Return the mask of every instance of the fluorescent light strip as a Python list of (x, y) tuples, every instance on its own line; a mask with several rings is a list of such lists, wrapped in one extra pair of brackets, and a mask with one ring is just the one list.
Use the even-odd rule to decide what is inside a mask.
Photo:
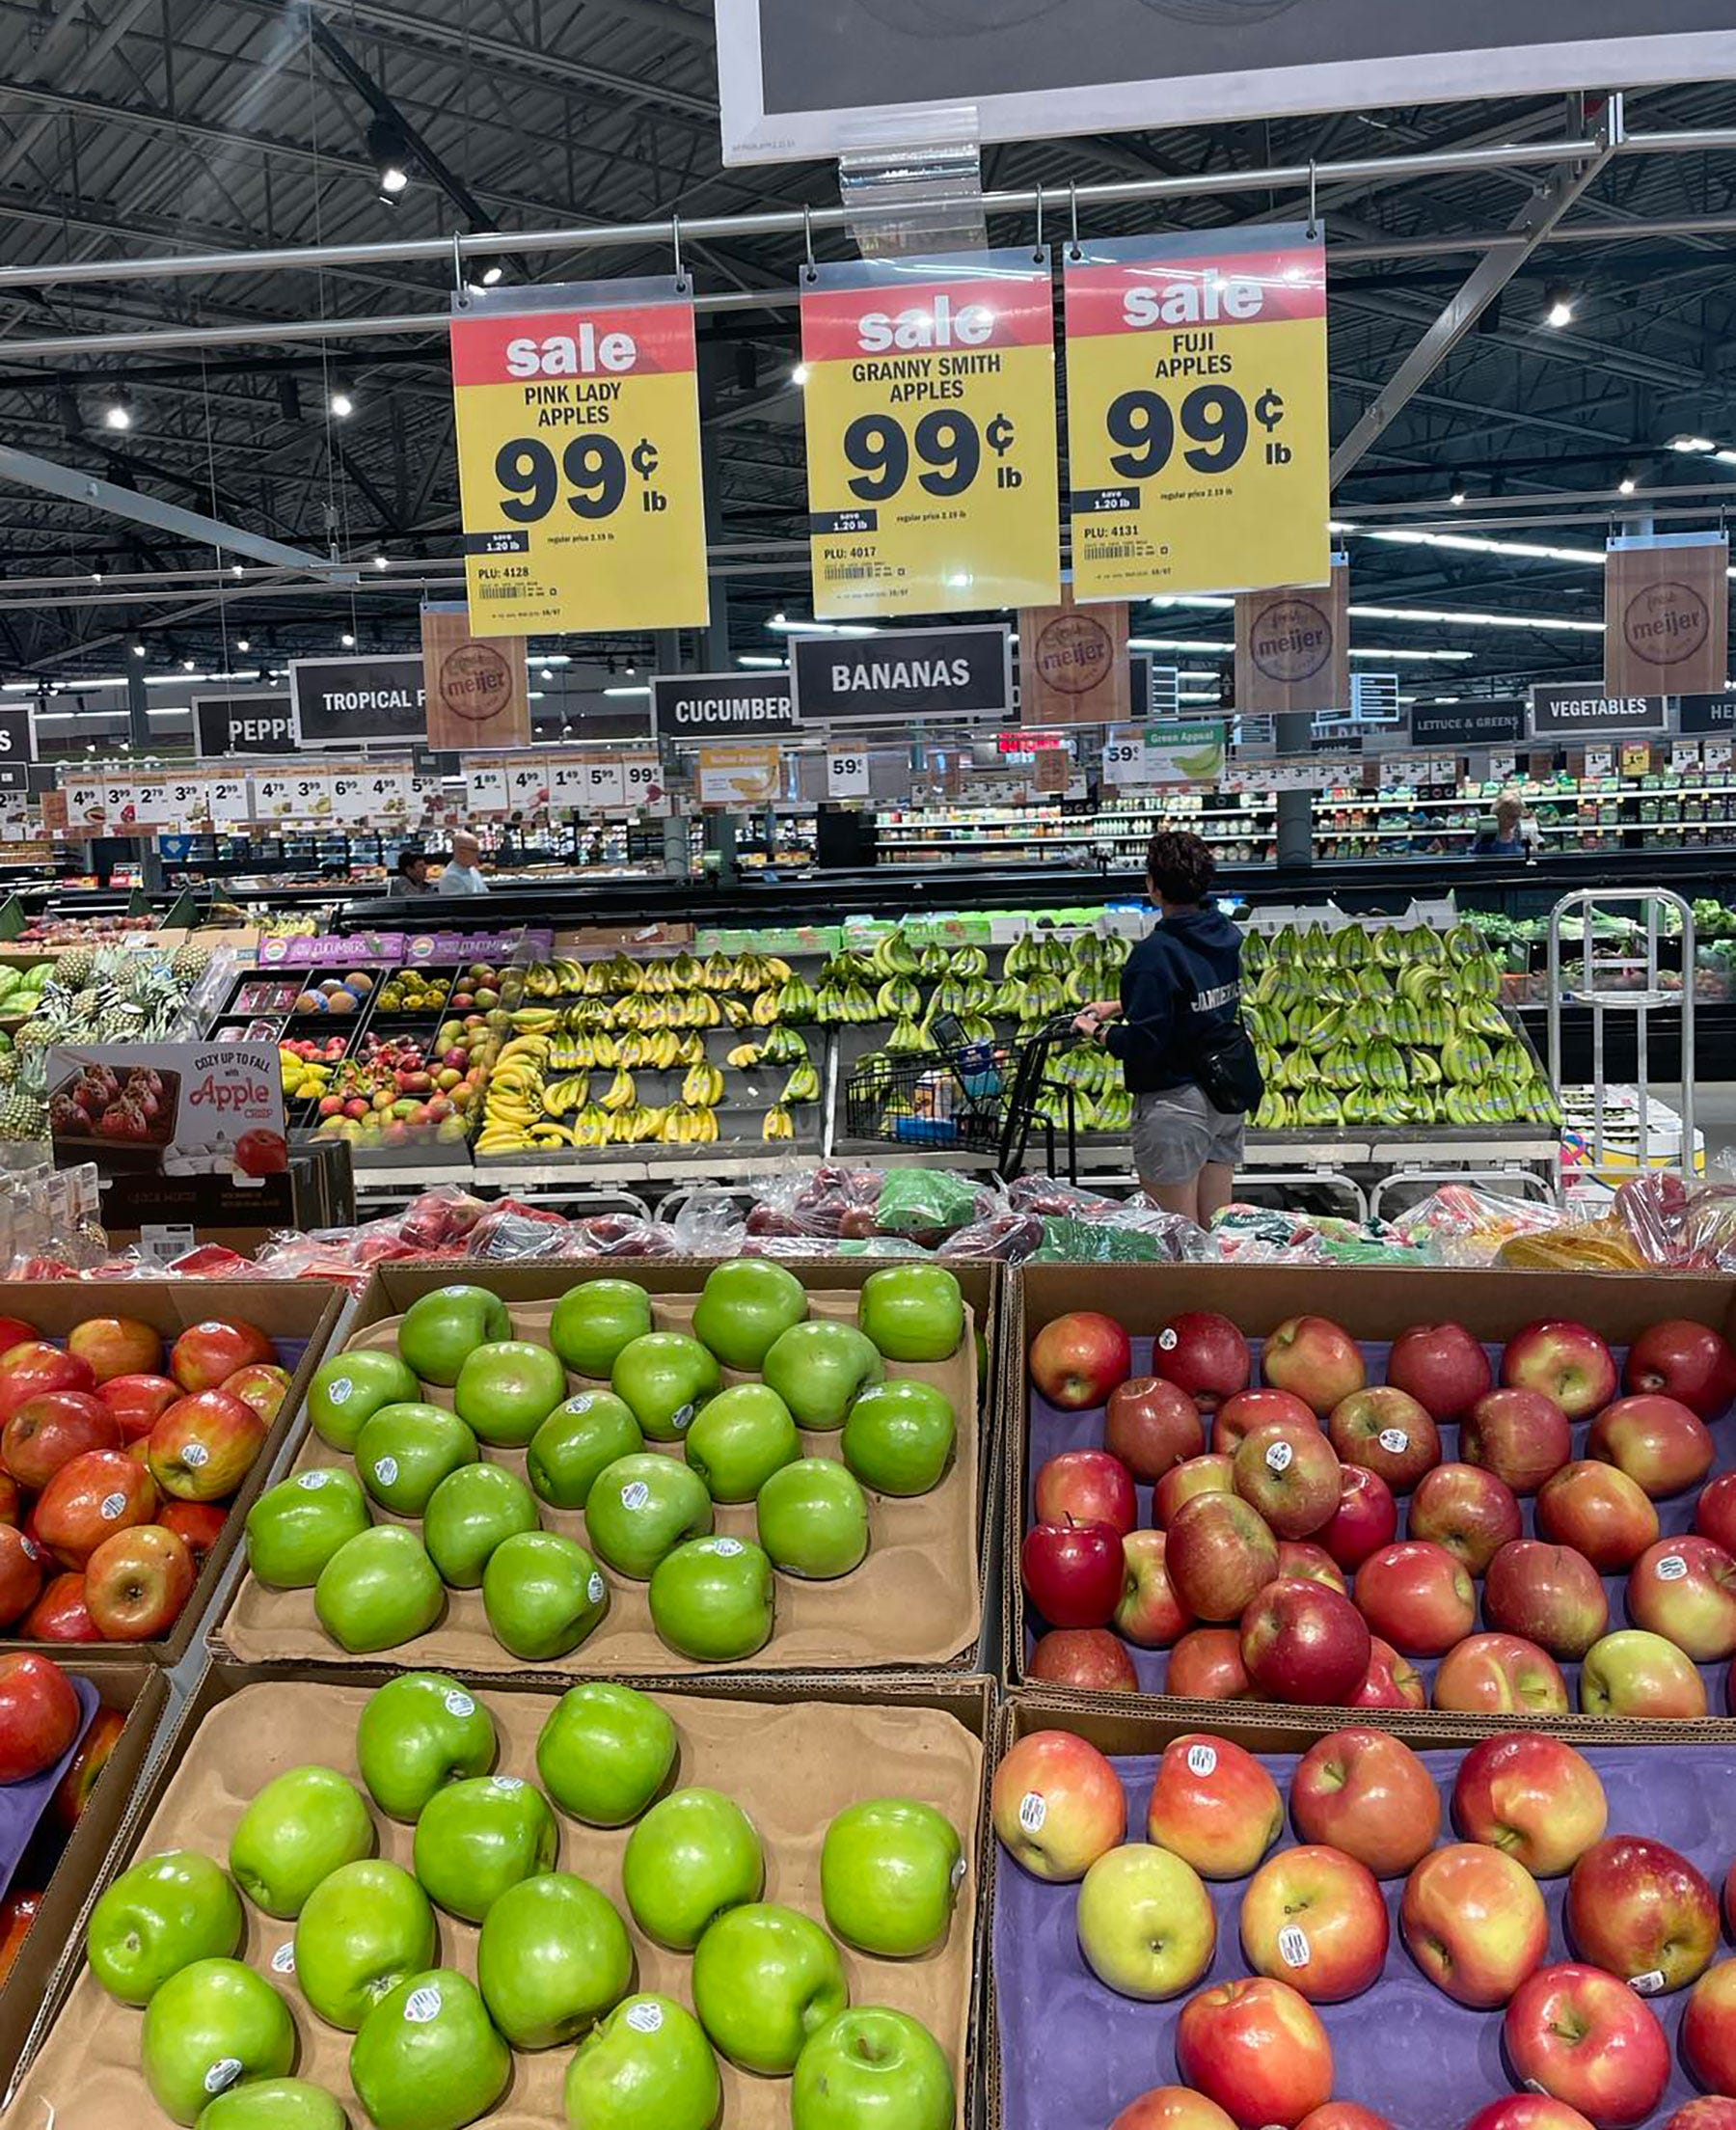
[(772, 654), (740, 654), (735, 662), (741, 667), (773, 669), (787, 669), (787, 659)]
[(647, 697), (651, 693), (650, 687), (642, 686), (606, 688), (603, 692), (607, 697)]
[(1462, 627), (1560, 630), (1576, 633), (1603, 635), (1604, 622), (1545, 615), (1505, 614), (1352, 604), (1346, 609), (1352, 616)]
[(1472, 535), (1396, 529), (1369, 529), (1359, 536), (1388, 543), (1557, 561), (1602, 569), (1606, 559), (1603, 550), (1570, 548)]
[[(1456, 663), (1471, 660), (1476, 654), (1458, 649), (1419, 649), (1374, 646), (1351, 646), (1349, 656), (1368, 659), (1436, 663)], [(1130, 638), (1128, 647), (1138, 650), (1164, 650), (1188, 653), (1217, 652), (1230, 655), (1236, 647), (1231, 642), (1193, 639)]]
[(860, 638), (882, 633), (878, 628), (862, 625), (841, 624), (806, 619), (790, 620), (781, 613), (771, 618), (766, 625), (770, 632), (793, 635), (801, 634)]

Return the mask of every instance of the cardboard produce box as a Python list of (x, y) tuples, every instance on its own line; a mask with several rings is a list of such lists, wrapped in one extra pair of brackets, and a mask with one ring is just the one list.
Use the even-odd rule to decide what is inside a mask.
[[(1001, 1376), (1008, 1399), (1003, 1512), (1006, 1539), (1000, 1590), (1005, 1625), (1004, 1677), (1020, 1681), (1040, 1625), (1025, 1599), (1019, 1567), (1021, 1540), (1033, 1521), (1033, 1475), (1049, 1457), (1068, 1449), (1102, 1446), (1102, 1411), (1060, 1412), (1042, 1399), (1028, 1379), (1030, 1343), (1046, 1324), (1075, 1310), (1099, 1311), (1118, 1320), (1132, 1336), (1134, 1375), (1151, 1373), (1151, 1341), (1167, 1322), (1185, 1310), (1218, 1311), (1230, 1318), (1256, 1345), (1263, 1336), (1291, 1316), (1316, 1315), (1340, 1323), (1364, 1348), (1370, 1382), (1382, 1382), (1388, 1345), (1400, 1331), (1419, 1324), (1456, 1322), (1484, 1343), (1498, 1368), (1501, 1348), (1514, 1333), (1546, 1317), (1582, 1322), (1610, 1342), (1619, 1370), (1628, 1345), (1644, 1328), (1672, 1317), (1698, 1321), (1736, 1342), (1736, 1280), (1714, 1276), (1436, 1269), (1399, 1270), (1189, 1266), (1024, 1267), (1010, 1291)], [(1481, 1718), (1489, 1727), (1536, 1727), (1602, 1734), (1609, 1719), (1584, 1715), (1489, 1714)], [(1692, 1530), (1697, 1488), (1656, 1502), (1663, 1537)], [(1129, 1647), (1144, 1693), (1164, 1694), (1169, 1652)], [(1725, 1714), (1728, 1661), (1699, 1666), (1711, 1720)], [(1713, 1425), (1717, 1472), (1736, 1467), (1736, 1420), (1728, 1416)], [(1626, 1626), (1625, 1573), (1603, 1577), (1612, 1632)], [(1578, 1709), (1581, 1666), (1561, 1662), (1572, 1707)], [(1442, 1461), (1457, 1458), (1458, 1427), (1442, 1427)], [(1357, 1720), (1410, 1720), (1407, 1710), (1362, 1709)], [(1534, 1496), (1520, 1501), (1525, 1537), (1534, 1536)], [(1138, 1488), (1141, 1524), (1152, 1521), (1150, 1487)], [(1585, 1457), (1586, 1421), (1573, 1426), (1573, 1457)], [(1417, 1658), (1430, 1690), (1440, 1659)], [(1405, 1537), (1408, 1496), (1400, 1496), (1397, 1539)], [(1202, 1713), (1222, 1704), (1201, 1700), (1188, 1705)], [(1484, 1626), (1479, 1578), (1477, 1632)]]
[[(913, 1961), (882, 1961), (841, 1947), (854, 2005), (885, 2005), (922, 2019), (950, 2057), (963, 2116), (973, 2070), (988, 1830), (986, 1784), (993, 1708), (993, 1683), (984, 1677), (878, 1679), (869, 1684), (794, 1676), (778, 1680), (669, 1682), (656, 1694), (676, 1727), (680, 1750), (671, 1787), (710, 1787), (737, 1799), (758, 1829), (767, 1854), (766, 1898), (822, 1920), (818, 1864), (826, 1827), (844, 1806), (876, 1795), (909, 1795), (941, 1810), (960, 1833), (966, 1864), (949, 1934), (939, 1951)], [(209, 1668), (176, 1727), (136, 1815), (109, 1859), (105, 1884), (135, 1859), (184, 1846), (222, 1859), (246, 1804), (269, 1779), (298, 1764), (326, 1763), (359, 1783), (355, 1724), (373, 1688), (392, 1674), (376, 1665), (352, 1676), (274, 1674), (269, 1679), (220, 1665)], [(159, 2130), (166, 2124), (139, 2075), (141, 2013), (106, 1996), (73, 1944), (49, 1983), (9, 2119), (65, 2130)], [(593, 1881), (620, 1909), (637, 1954), (633, 1990), (665, 1993), (692, 2008), (691, 1957), (652, 1943), (632, 1922), (622, 1895), (621, 1861), (631, 1828), (591, 1829), (558, 1811), (558, 1868)], [(299, 2036), (297, 2073), (331, 2090), (364, 2123), (347, 2073), (351, 2035), (322, 2023), (274, 1958), (295, 1929), (249, 1905), (242, 1957), (270, 1976), (288, 2001)], [(501, 1742), (496, 1770), (536, 1781), (535, 1739), (570, 1679), (529, 1672), (466, 1681), (494, 1716)], [(559, 2093), (572, 2047), (516, 2053), (509, 2089), (485, 2119), (500, 2130), (534, 2130), (565, 2119)], [(728, 2130), (785, 2130), (789, 2083), (742, 2073), (719, 2059)], [(436, 1963), (475, 1977), (476, 1927), (439, 1913)], [(382, 1856), (411, 1869), (413, 1828), (371, 1808)]]
[(62, 1344), (72, 1327), (95, 1316), (124, 1315), (153, 1324), (169, 1345), (181, 1331), (208, 1319), (242, 1320), (269, 1334), (292, 1379), (285, 1400), (248, 1474), (231, 1499), (222, 1533), (206, 1558), (191, 1596), (167, 1636), (137, 1644), (29, 1643), (0, 1635), (0, 1647), (35, 1647), (63, 1657), (95, 1650), (137, 1654), (165, 1666), (175, 1665), (187, 1651), (241, 1540), (246, 1513), (263, 1488), (266, 1475), (297, 1422), (308, 1382), (322, 1358), (347, 1299), (346, 1290), (325, 1281), (156, 1279), (138, 1277), (122, 1281), (0, 1282), (0, 1314), (33, 1324), (43, 1339)]
[[(960, 1352), (943, 1364), (889, 1364), (888, 1375), (928, 1379), (946, 1391), (958, 1418), (957, 1455), (949, 1472), (929, 1494), (904, 1500), (869, 1494), (870, 1551), (856, 1570), (833, 1582), (777, 1576), (775, 1625), (768, 1645), (734, 1669), (752, 1672), (970, 1667), (980, 1664), (990, 1553), (985, 1532), (996, 1494), (990, 1479), (992, 1434), (982, 1418), (998, 1410), (994, 1370), (979, 1371), (975, 1329), (982, 1326), (990, 1361), (998, 1351), (1001, 1267), (954, 1263), (968, 1313)], [(655, 1327), (685, 1330), (712, 1265), (697, 1261), (607, 1261), (585, 1267), (460, 1268), (457, 1278), (497, 1292), (509, 1304), (515, 1335), (546, 1344), (555, 1299), (590, 1278), (635, 1277), (651, 1292)], [(215, 1632), (214, 1646), (221, 1655), (248, 1664), (353, 1663), (318, 1623), (312, 1590), (274, 1591), (249, 1574), (240, 1582)], [(610, 1583), (610, 1608), (601, 1624), (561, 1664), (571, 1674), (652, 1679), (711, 1670), (668, 1650), (652, 1626), (646, 1586), (601, 1566)], [(490, 1673), (520, 1668), (489, 1628), (480, 1590), (454, 1590), (434, 1628), (386, 1653), (393, 1663)], [(455, 1282), (452, 1267), (378, 1267), (351, 1323), (349, 1346), (394, 1349), (398, 1319), (418, 1297)], [(810, 1290), (812, 1314), (854, 1321), (858, 1292), (876, 1262), (813, 1261), (789, 1266)], [(756, 1527), (753, 1504), (717, 1508), (718, 1534), (752, 1539)], [(585, 1543), (583, 1512), (558, 1510), (539, 1504), (542, 1524)], [(311, 1431), (295, 1458), (297, 1470), (347, 1461)], [(838, 1434), (804, 1433), (804, 1455), (837, 1457)], [(525, 1475), (525, 1452), (483, 1446), (483, 1455)], [(450, 1407), (452, 1392), (424, 1384), (425, 1397)], [(725, 1370), (725, 1382), (749, 1379)]]
[[(1198, 1982), (1165, 2001), (1139, 2005), (1112, 1991), (1093, 1974), (1076, 1939), (1077, 1886), (1035, 1880), (990, 1838), (984, 2046), (987, 2130), (1049, 2130), (1057, 2122), (1100, 2130), (1145, 2089), (1182, 2081), (1175, 2059), (1176, 2021), (1195, 1991), (1254, 1975), (1237, 1929), (1247, 1878), (1207, 1883), (1217, 1922), (1215, 1955)], [(1391, 1932), (1384, 1964), (1372, 1986), (1340, 2003), (1316, 2005), (1334, 2053), (1333, 2100), (1357, 2102), (1407, 2130), (1459, 2130), (1482, 2106), (1518, 2089), (1502, 2053), (1503, 2012), (1460, 2007), (1426, 1978), (1406, 1950), (1397, 1920), (1403, 1874), (1378, 1880)], [(996, 1729), (996, 1766), (1021, 1737), (1053, 1729), (1080, 1735), (1112, 1760), (1127, 1798), (1127, 1843), (1143, 1843), (1155, 1764), (1172, 1739), (1206, 1732), (1259, 1757), (1276, 1782), (1287, 1811), (1268, 1858), (1301, 1842), (1288, 1806), (1297, 1761), (1335, 1724), (1326, 1710), (1252, 1710), (1247, 1704), (1133, 1705), (1126, 1700), (1031, 1687), (1003, 1704)], [(1729, 1860), (1725, 1802), (1736, 1774), (1736, 1723), (1696, 1726), (1690, 1743), (1667, 1743), (1657, 1724), (1608, 1724), (1577, 1744), (1600, 1778), (1608, 1800), (1607, 1835), (1644, 1834), (1679, 1851), (1719, 1888)], [(1450, 1807), (1456, 1767), (1485, 1728), (1479, 1720), (1441, 1716), (1397, 1722), (1397, 1734), (1422, 1756), (1442, 1801), (1436, 1847), (1459, 1840)], [(1645, 2130), (1659, 2130), (1697, 2089), (1682, 2066), (1676, 2041), (1688, 1989), (1648, 1997), (1669, 2041), (1670, 2082)], [(1563, 1925), (1566, 1876), (1538, 1881), (1550, 1926), (1543, 1965), (1577, 1956)], [(1714, 1963), (1728, 1950), (1716, 1941)]]

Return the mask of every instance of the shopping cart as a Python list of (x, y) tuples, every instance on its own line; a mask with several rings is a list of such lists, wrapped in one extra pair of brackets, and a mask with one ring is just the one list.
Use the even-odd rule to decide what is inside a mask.
[(1072, 1014), (1058, 1017), (1006, 1048), (968, 1039), (953, 1015), (936, 1016), (929, 1031), (933, 1049), (897, 1057), (882, 1053), (862, 1060), (853, 1071), (846, 1088), (846, 1129), (852, 1139), (883, 1141), (906, 1147), (992, 1154), (998, 1177), (1009, 1182), (1021, 1172), (1033, 1129), (1045, 1135), (1049, 1173), (1056, 1173), (1057, 1130), (1065, 1133), (1067, 1179), (1078, 1181), (1074, 1090), (1047, 1075), (1052, 1052), (1072, 1033)]

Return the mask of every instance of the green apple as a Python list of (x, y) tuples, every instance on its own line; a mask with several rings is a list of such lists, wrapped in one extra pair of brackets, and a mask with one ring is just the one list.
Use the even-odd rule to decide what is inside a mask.
[(696, 2019), (684, 2007), (666, 1997), (645, 1994), (633, 1997), (615, 2008), (580, 2046), (567, 2068), (564, 2084), (565, 2114), (572, 2130), (712, 2130), (721, 2107), (721, 2086), (715, 2056)]
[(399, 1646), (424, 1632), (439, 1620), (445, 1603), (445, 1590), (432, 1561), (416, 1534), (402, 1525), (376, 1525), (344, 1543), (322, 1569), (314, 1589), (315, 1612), (323, 1628), (350, 1653), (366, 1653)]
[(197, 2117), (197, 2130), (348, 2130), (347, 2116), (337, 2099), (322, 2089), (299, 2079), (256, 2080), (210, 2102)]
[(610, 1900), (587, 1880), (557, 1871), (527, 1879), (499, 1896), (483, 1923), (477, 1949), (477, 1983), (495, 2024), (514, 2048), (542, 2049), (572, 2040), (595, 2024), (629, 1991), (634, 1975), (634, 1952), (624, 1923)]
[(452, 1284), (434, 1290), (415, 1300), (400, 1322), (397, 1336), (398, 1353), (421, 1382), (450, 1388), (456, 1384), (465, 1358), (484, 1342), (509, 1340), (513, 1336), (510, 1316), (504, 1301), (487, 1289), (472, 1284)]
[(362, 1425), (381, 1406), (418, 1398), (420, 1387), (415, 1371), (397, 1355), (382, 1351), (355, 1350), (331, 1356), (320, 1365), (311, 1381), (308, 1398), (309, 1414), (314, 1431), (334, 1448), (351, 1451)]
[(432, 1404), (416, 1402), (388, 1405), (372, 1415), (360, 1432), (354, 1452), (361, 1480), (373, 1499), (394, 1514), (405, 1517), (420, 1517), (439, 1482), (462, 1466), (475, 1462), (478, 1455), (475, 1436), (457, 1414)]
[(348, 1468), (315, 1467), (293, 1474), (262, 1493), (248, 1513), (245, 1525), (245, 1540), (250, 1569), (263, 1582), (280, 1589), (312, 1587), (328, 1560), (345, 1541), (369, 1528), (370, 1516), (364, 1489)]
[(862, 1952), (887, 1958), (912, 1958), (940, 1947), (948, 1934), (957, 1893), (966, 1871), (960, 1836), (944, 1816), (930, 1806), (908, 1798), (882, 1798), (851, 1805), (833, 1818), (825, 1837), (821, 1864), (822, 1901), (827, 1925), (842, 1941)]
[(648, 1451), (617, 1460), (598, 1476), (585, 1506), (585, 1533), (600, 1557), (618, 1572), (639, 1580), (649, 1579), (659, 1562), (682, 1540), (707, 1535), (713, 1528), (712, 1501), (702, 1479), (678, 1458)]
[(909, 1497), (925, 1493), (936, 1486), (953, 1459), (957, 1421), (950, 1402), (935, 1385), (913, 1379), (899, 1379), (866, 1386), (855, 1398), (845, 1420), (840, 1444), (843, 1461), (864, 1485), (884, 1495)]
[(781, 1334), (766, 1355), (762, 1371), (765, 1382), (782, 1397), (800, 1427), (827, 1432), (841, 1427), (853, 1398), (867, 1384), (882, 1379), (884, 1370), (879, 1351), (855, 1326), (830, 1320), (810, 1320)]
[(618, 1352), (610, 1375), (610, 1387), (629, 1406), (647, 1439), (672, 1442), (682, 1438), (703, 1403), (719, 1389), (721, 1380), (718, 1360), (698, 1340), (679, 1332), (651, 1332), (632, 1341)]
[(577, 1375), (598, 1381), (608, 1381), (617, 1354), (630, 1343), (653, 1329), (650, 1296), (637, 1283), (617, 1278), (596, 1278), (570, 1289), (555, 1304), (550, 1328), (551, 1345), (565, 1366)]
[(564, 1811), (589, 1826), (624, 1826), (640, 1816), (666, 1781), (677, 1757), (678, 1735), (669, 1715), (648, 1696), (625, 1685), (596, 1680), (568, 1689), (545, 1722), (536, 1748), (538, 1771), (544, 1787)]
[(692, 1333), (727, 1367), (741, 1371), (757, 1371), (778, 1334), (807, 1318), (807, 1293), (799, 1279), (783, 1266), (768, 1259), (742, 1259), (716, 1267), (708, 1276), (693, 1313)]
[(692, 1984), (695, 2011), (715, 2047), (739, 2067), (773, 2077), (790, 2074), (807, 2037), (849, 2005), (849, 1988), (840, 1953), (829, 1934), (804, 1915), (781, 1905), (762, 1902), (734, 1908), (710, 1925), (694, 1951)]
[(617, 1459), (642, 1452), (645, 1437), (628, 1406), (610, 1390), (583, 1390), (559, 1404), (537, 1431), (529, 1447), (526, 1473), (534, 1491), (556, 1508), (584, 1509), (597, 1476)]
[(833, 1579), (850, 1572), (865, 1558), (869, 1545), (868, 1509), (860, 1485), (844, 1465), (831, 1459), (814, 1458), (788, 1464), (766, 1481), (756, 1500), (758, 1538), (777, 1569), (807, 1579)]
[(439, 1482), (422, 1510), (422, 1541), (444, 1582), (450, 1588), (480, 1588), (487, 1560), (504, 1539), (540, 1528), (536, 1502), (523, 1481), (502, 1465), (480, 1461), (460, 1466)]
[(484, 1605), (491, 1629), (505, 1650), (527, 1662), (543, 1662), (568, 1654), (587, 1638), (608, 1612), (609, 1586), (591, 1554), (570, 1538), (541, 1530), (518, 1534), (502, 1541), (490, 1556), (482, 1579)]
[(192, 1850), (175, 1850), (152, 1856), (130, 1867), (104, 1892), (93, 1909), (87, 1932), (87, 1956), (95, 1979), (113, 1997), (134, 2007), (146, 2005), (164, 1980), (192, 1962), (233, 1955), (241, 1944), (246, 1919), (234, 1883), (212, 1859)]
[(271, 1984), (238, 1960), (213, 1957), (195, 1961), (163, 1981), (146, 2008), (140, 2044), (146, 2083), (158, 2105), (176, 2123), (192, 2126), (210, 2099), (250, 2079), (282, 2077), (290, 2071), (296, 2049), (296, 2032), (285, 2000)]
[(842, 2012), (811, 2034), (796, 2063), (790, 2098), (791, 2130), (953, 2130), (957, 2113), (953, 2072), (944, 2052), (928, 2029), (911, 2016), (882, 2007), (858, 2007)]
[(764, 1885), (765, 1860), (761, 1839), (747, 1816), (735, 1801), (709, 1788), (676, 1789), (648, 1810), (630, 1834), (623, 1858), (623, 1891), (634, 1919), (648, 1936), (675, 1951), (692, 1951), (719, 1914), (759, 1898)]
[(490, 2112), (507, 2086), (513, 2065), (510, 2050), (493, 2026), (478, 1991), (464, 1976), (450, 1970), (431, 1968), (405, 1979), (370, 2010), (350, 2051), (350, 2073), (355, 2091), (376, 2130), (459, 2130)]
[(509, 1339), (479, 1346), (468, 1355), (461, 1369), (454, 1394), (457, 1412), (474, 1430), (478, 1439), (491, 1445), (519, 1448), (528, 1445), (545, 1420), (567, 1394), (567, 1377), (560, 1360), (550, 1349), (522, 1340)]
[(740, 1503), (752, 1500), (770, 1474), (801, 1456), (800, 1439), (788, 1406), (777, 1393), (763, 1383), (747, 1383), (723, 1390), (701, 1409), (689, 1432), (686, 1453), (688, 1466), (701, 1478), (716, 1502)]
[(450, 1783), (432, 1795), (417, 1822), (414, 1840), (415, 1874), (435, 1904), (464, 1921), (480, 1924), (498, 1895), (521, 1880), (555, 1867), (558, 1836), (554, 1816), (542, 1792), (517, 1776), (498, 1775)]
[(341, 1866), (312, 1891), (300, 1914), (294, 1936), (294, 1972), (311, 2007), (326, 2022), (353, 2034), (375, 2004), (407, 1976), (424, 1969), (437, 1957), (436, 1921), (425, 1893), (411, 1874), (390, 1861), (367, 1859)]
[(774, 1619), (774, 1581), (772, 1561), (758, 1544), (725, 1536), (693, 1539), (670, 1551), (653, 1571), (649, 1589), (650, 1609), (655, 1629), (669, 1649), (697, 1662), (737, 1662), (756, 1652), (770, 1640)]
[(432, 1796), (448, 1784), (488, 1774), (494, 1763), (497, 1748), (496, 1730), (487, 1708), (454, 1679), (433, 1672), (413, 1672), (390, 1679), (369, 1697), (358, 1724), (357, 1749), (360, 1771), (377, 1806), (394, 1819), (415, 1820)]
[(245, 1894), (267, 1914), (282, 1918), (295, 1918), (315, 1887), (339, 1866), (373, 1855), (376, 1832), (365, 1798), (353, 1783), (336, 1769), (314, 1763), (290, 1769), (266, 1785), (254, 1798), (236, 1827), (230, 1845), (229, 1870)]
[(858, 1324), (884, 1357), (901, 1362), (939, 1362), (949, 1357), (958, 1348), (963, 1335), (964, 1312), (963, 1299), (956, 1276), (943, 1266), (920, 1263), (891, 1265), (871, 1273), (865, 1281), (858, 1297)]

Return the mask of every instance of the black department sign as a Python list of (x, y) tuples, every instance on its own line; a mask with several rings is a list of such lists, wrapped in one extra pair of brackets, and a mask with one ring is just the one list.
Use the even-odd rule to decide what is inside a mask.
[(289, 669), (297, 738), (302, 746), (425, 740), (427, 727), (424, 693), (424, 663), (420, 654), (292, 662)]
[(1452, 749), (1506, 745), (1522, 741), (1526, 733), (1526, 704), (1521, 698), (1476, 703), (1413, 706), (1410, 713), (1410, 741), (1413, 746)]
[(865, 638), (796, 638), (791, 642), (791, 671), (797, 715), (800, 722), (864, 723), (887, 720), (990, 716), (1009, 721), (1014, 710), (1011, 634), (1001, 625), (984, 625), (954, 629), (882, 631)]
[(15, 768), (21, 770), (35, 759), (31, 710), (27, 705), (10, 706), (0, 707), (0, 769)]
[(1534, 737), (1570, 739), (1660, 733), (1666, 729), (1667, 701), (1664, 696), (1612, 696), (1565, 683), (1535, 686), (1532, 692), (1532, 730)]
[(1679, 696), (1679, 730), (1685, 735), (1729, 732), (1736, 729), (1736, 690), (1714, 695), (1692, 694)]
[(196, 695), (192, 697), (196, 754), (206, 759), (254, 754), (294, 753), (297, 745), (291, 697), (286, 694), (258, 694), (250, 696)]
[(652, 728), (660, 738), (708, 741), (720, 738), (750, 737), (788, 732), (797, 722), (789, 675), (783, 672), (654, 675), (652, 683)]

